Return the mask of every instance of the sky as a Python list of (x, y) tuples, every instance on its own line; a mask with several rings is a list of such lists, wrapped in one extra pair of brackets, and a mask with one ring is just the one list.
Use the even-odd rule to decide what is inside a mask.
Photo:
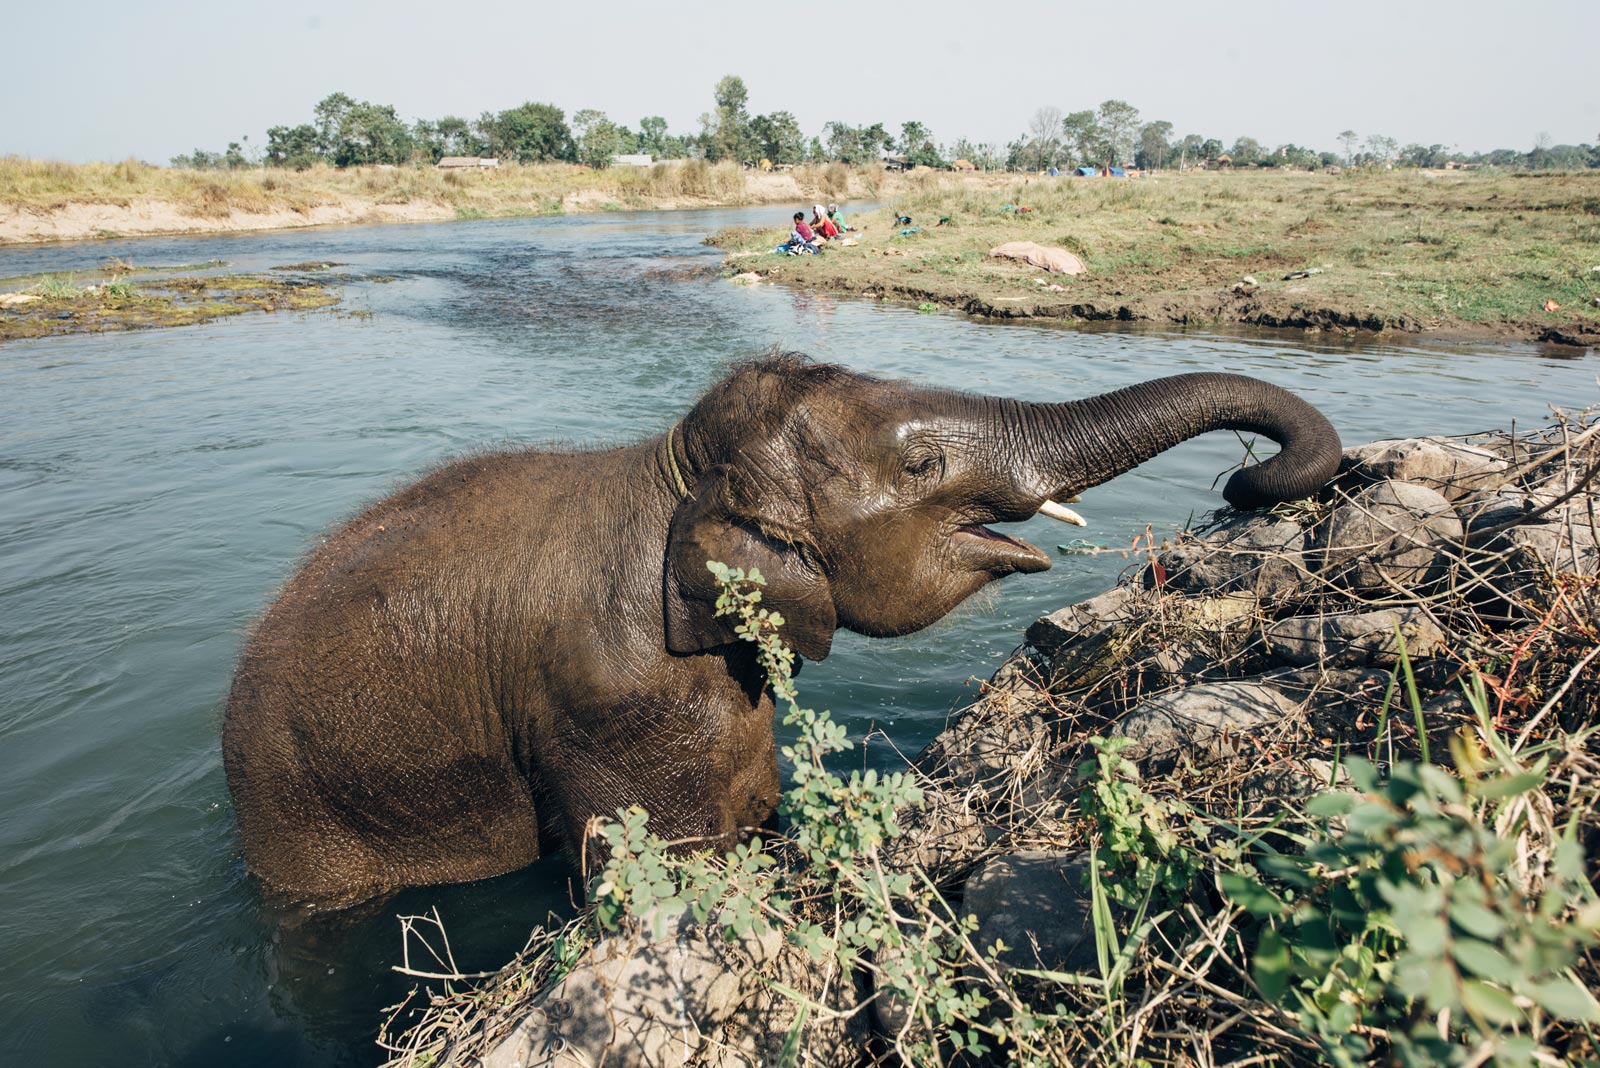
[(981, 3), (934, 0), (906, 3), (759, 0), (667, 3), (626, 0), (483, 2), (232, 0), (191, 3), (74, 0), (69, 4), (13, 4), (0, 27), (0, 154), (79, 161), (139, 158), (158, 163), (198, 147), (216, 151), (245, 134), (258, 147), (268, 126), (311, 122), (313, 104), (333, 91), (395, 107), (403, 118), (469, 117), (531, 101), (554, 103), (568, 113), (594, 107), (633, 129), (644, 115), (663, 115), (674, 133), (694, 132), (718, 79), (731, 72), (746, 80), (751, 113), (791, 110), (809, 136), (833, 119), (855, 124), (921, 121), (942, 144), (961, 137), (1003, 145), (1023, 133), (1039, 107), (1082, 110), (1116, 97), (1188, 134), (1335, 150), (1344, 129), (1469, 151), (1531, 147), (1542, 134), (1553, 144), (1600, 141), (1600, 0), (1341, 0), (1337, 2), (1168, 0)]

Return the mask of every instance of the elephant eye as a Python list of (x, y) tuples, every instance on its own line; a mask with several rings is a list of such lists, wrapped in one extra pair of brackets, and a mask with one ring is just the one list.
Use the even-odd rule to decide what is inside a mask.
[(904, 460), (904, 469), (910, 475), (921, 478), (936, 475), (942, 471), (943, 463), (943, 456), (935, 450), (924, 450), (920, 449), (908, 454)]

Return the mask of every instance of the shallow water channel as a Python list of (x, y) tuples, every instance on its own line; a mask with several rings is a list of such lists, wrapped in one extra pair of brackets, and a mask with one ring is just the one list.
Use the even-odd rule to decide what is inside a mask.
[[(321, 530), (442, 458), (507, 442), (613, 443), (664, 431), (727, 361), (777, 344), (874, 373), (1029, 399), (1068, 399), (1175, 372), (1214, 369), (1254, 374), (1300, 392), (1331, 416), (1347, 441), (1542, 422), (1549, 405), (1595, 402), (1600, 357), (1515, 345), (1426, 345), (1007, 326), (764, 287), (742, 288), (695, 271), (718, 263), (700, 239), (714, 228), (782, 219), (772, 208), (356, 228), (239, 237), (152, 239), (0, 250), (0, 276), (91, 267), (112, 255), (148, 266), (225, 259), (231, 272), (329, 260), (394, 281), (353, 283), (339, 311), (251, 316), (178, 330), (49, 339), (0, 347), (0, 1060), (15, 1064), (372, 1064), (378, 1014), (410, 985), (389, 970), (401, 948), (395, 914), (438, 907), (463, 970), (495, 968), (521, 946), (531, 925), (567, 901), (561, 860), (473, 886), (412, 891), (366, 918), (281, 931), (242, 867), (219, 755), (220, 708), (242, 633)], [(855, 737), (884, 732), (860, 759), (884, 767), (922, 747), (1039, 614), (1104, 589), (1128, 563), (1117, 557), (1059, 556), (1053, 572), (1007, 580), (930, 631), (886, 642), (841, 635), (832, 657), (803, 673), (802, 696), (846, 721)], [(1233, 434), (1209, 434), (1083, 497), (1087, 532), (1036, 519), (1012, 531), (1049, 549), (1080, 535), (1122, 546), (1150, 524), (1160, 536), (1222, 503), (1210, 483), (1242, 454)]]

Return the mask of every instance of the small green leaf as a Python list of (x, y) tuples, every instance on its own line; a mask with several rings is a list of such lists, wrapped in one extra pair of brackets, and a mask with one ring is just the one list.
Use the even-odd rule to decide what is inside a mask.
[(1263, 931), (1252, 965), (1252, 974), (1263, 995), (1276, 1004), (1281, 999), (1289, 977), (1290, 957), (1287, 945), (1275, 929), (1269, 927)]
[(1451, 943), (1450, 950), (1451, 956), (1466, 970), (1484, 978), (1504, 980), (1513, 975), (1513, 967), (1509, 959), (1497, 948), (1484, 942), (1468, 938), (1458, 938)]
[(1258, 880), (1240, 873), (1224, 872), (1219, 877), (1220, 887), (1230, 900), (1257, 916), (1275, 918), (1283, 915), (1289, 907), (1280, 898)]
[(1312, 797), (1306, 804), (1305, 809), (1308, 814), (1324, 818), (1343, 816), (1352, 810), (1359, 800), (1358, 796), (1342, 791), (1328, 791)]
[(1590, 1023), (1600, 1022), (1600, 1007), (1593, 996), (1579, 984), (1563, 977), (1528, 986), (1525, 993), (1549, 1013), (1560, 1018), (1579, 1022)]
[(1513, 1025), (1522, 1022), (1523, 1014), (1516, 1007), (1509, 993), (1504, 990), (1479, 980), (1467, 980), (1461, 985), (1461, 1001), (1469, 1011), (1490, 1022), (1502, 1025)]
[(1448, 911), (1450, 919), (1458, 928), (1479, 939), (1492, 940), (1498, 938), (1505, 929), (1505, 923), (1494, 911), (1473, 902), (1457, 898), (1451, 901)]

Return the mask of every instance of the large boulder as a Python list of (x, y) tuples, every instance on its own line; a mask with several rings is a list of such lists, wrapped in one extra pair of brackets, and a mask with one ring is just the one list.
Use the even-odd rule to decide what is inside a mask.
[(1448, 574), (1452, 549), (1462, 544), (1463, 526), (1448, 500), (1432, 489), (1409, 482), (1383, 481), (1363, 489), (1329, 515), (1323, 537), (1323, 570), (1326, 576), (1347, 589), (1363, 593), (1393, 593), (1395, 589), (1422, 590), (1438, 582)]
[(1444, 649), (1444, 633), (1420, 608), (1386, 609), (1367, 612), (1285, 618), (1266, 625), (1264, 637), (1270, 651), (1279, 661), (1298, 666), (1318, 664), (1333, 667), (1357, 667), (1372, 664), (1386, 665), (1398, 662), (1399, 644), (1397, 633), (1403, 637), (1408, 655), (1417, 658), (1430, 656)]
[(1113, 726), (1111, 735), (1130, 738), (1134, 742), (1123, 753), (1131, 760), (1165, 767), (1185, 758), (1197, 765), (1219, 763), (1250, 751), (1247, 735), (1266, 736), (1298, 707), (1298, 702), (1280, 690), (1258, 680), (1239, 680), (1204, 684), (1153, 698), (1137, 706)]
[(1028, 627), (1025, 636), (1028, 643), (1048, 657), (1067, 644), (1084, 640), (1109, 628), (1129, 624), (1137, 618), (1138, 610), (1134, 588), (1126, 586), (1119, 586), (1086, 601), (1060, 609), (1037, 620)]
[[(1296, 521), (1255, 514), (1232, 518), (1201, 538), (1186, 536), (1157, 557), (1163, 585), (1172, 590), (1190, 593), (1251, 593), (1264, 602), (1286, 599), (1295, 593), (1308, 574), (1303, 555), (1306, 540), (1302, 527)], [(1146, 584), (1153, 584), (1156, 569), (1146, 569)]]
[(1442, 437), (1427, 437), (1378, 441), (1346, 449), (1340, 467), (1341, 481), (1350, 486), (1386, 481), (1400, 481), (1418, 484), (1434, 490), (1452, 501), (1470, 492), (1503, 480), (1510, 468), (1506, 461), (1490, 450)]

